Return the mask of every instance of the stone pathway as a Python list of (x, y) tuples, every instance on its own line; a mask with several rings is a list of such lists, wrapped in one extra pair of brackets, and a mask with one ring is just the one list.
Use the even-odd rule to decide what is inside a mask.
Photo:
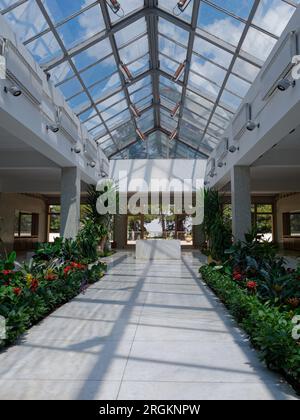
[(137, 262), (130, 253), (120, 252), (110, 259), (109, 273), (103, 280), (69, 303), (63, 306), (37, 326), (31, 329), (19, 344), (0, 354), (0, 399), (204, 399), (265, 399), (278, 400), (295, 398), (292, 389), (277, 376), (266, 369), (259, 361), (256, 353), (231, 319), (226, 310), (199, 279), (198, 270), (201, 258), (198, 254), (184, 253), (182, 261), (166, 262)]

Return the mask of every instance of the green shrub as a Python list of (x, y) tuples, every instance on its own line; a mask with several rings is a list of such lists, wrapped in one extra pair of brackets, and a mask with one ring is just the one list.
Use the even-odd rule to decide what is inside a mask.
[(273, 369), (282, 372), (289, 378), (299, 392), (300, 386), (300, 343), (295, 341), (292, 336), (293, 325), (291, 320), (294, 313), (280, 311), (279, 308), (273, 307), (266, 303), (261, 302), (256, 295), (240, 288), (238, 284), (234, 282), (230, 276), (221, 271), (221, 267), (204, 266), (199, 269), (203, 279), (208, 285), (224, 303), (228, 308), (231, 313), (242, 327), (248, 334), (254, 346), (260, 350), (261, 356), (268, 366)]
[[(6, 260), (0, 262), (0, 315), (6, 319), (7, 339), (0, 343), (0, 346), (11, 344), (23, 333), (29, 328), (58, 307), (83, 292), (87, 286), (99, 280), (104, 274), (106, 268), (105, 264), (100, 262), (90, 266), (79, 262), (75, 262), (73, 258), (70, 262), (57, 258), (53, 260), (46, 261), (34, 260), (31, 263), (20, 266), (15, 263), (16, 254), (12, 253)], [(49, 248), (46, 253), (48, 258), (53, 256)], [(55, 252), (61, 253), (54, 245)]]

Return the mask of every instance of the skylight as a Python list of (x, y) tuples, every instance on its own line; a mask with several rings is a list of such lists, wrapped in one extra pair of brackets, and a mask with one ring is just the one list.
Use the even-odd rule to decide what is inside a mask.
[(51, 81), (62, 93), (71, 107), (109, 158), (144, 157), (173, 157), (208, 156), (221, 139), (222, 135), (292, 15), (298, 3), (293, 0), (190, 0), (179, 2), (175, 0), (95, 0), (0, 0), (0, 11), (36, 60), (51, 77)]

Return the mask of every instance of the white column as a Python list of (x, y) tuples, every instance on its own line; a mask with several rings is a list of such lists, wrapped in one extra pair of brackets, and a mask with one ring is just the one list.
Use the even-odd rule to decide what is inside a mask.
[(252, 226), (251, 213), (251, 201), (250, 178), (250, 167), (242, 166), (234, 166), (231, 171), (231, 184), (232, 208), (233, 234), (235, 241), (244, 240), (245, 238), (245, 234), (248, 233)]
[(72, 239), (76, 238), (79, 229), (80, 219), (80, 203), (81, 185), (80, 172), (77, 167), (71, 167), (69, 168), (62, 168), (61, 187), (61, 236), (67, 239), (73, 238)]

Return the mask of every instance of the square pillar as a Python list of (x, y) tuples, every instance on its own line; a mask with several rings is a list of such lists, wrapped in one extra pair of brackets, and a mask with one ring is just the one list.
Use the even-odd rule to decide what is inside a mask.
[(81, 186), (80, 170), (76, 167), (70, 167), (68, 168), (62, 168), (61, 183), (61, 226), (60, 233), (62, 238), (69, 239), (75, 239), (77, 235), (79, 230), (80, 220), (80, 208)]
[(233, 237), (235, 241), (244, 241), (246, 232), (247, 233), (252, 229), (251, 207), (251, 201), (250, 178), (250, 167), (242, 166), (234, 166), (231, 171), (231, 185), (232, 207)]

